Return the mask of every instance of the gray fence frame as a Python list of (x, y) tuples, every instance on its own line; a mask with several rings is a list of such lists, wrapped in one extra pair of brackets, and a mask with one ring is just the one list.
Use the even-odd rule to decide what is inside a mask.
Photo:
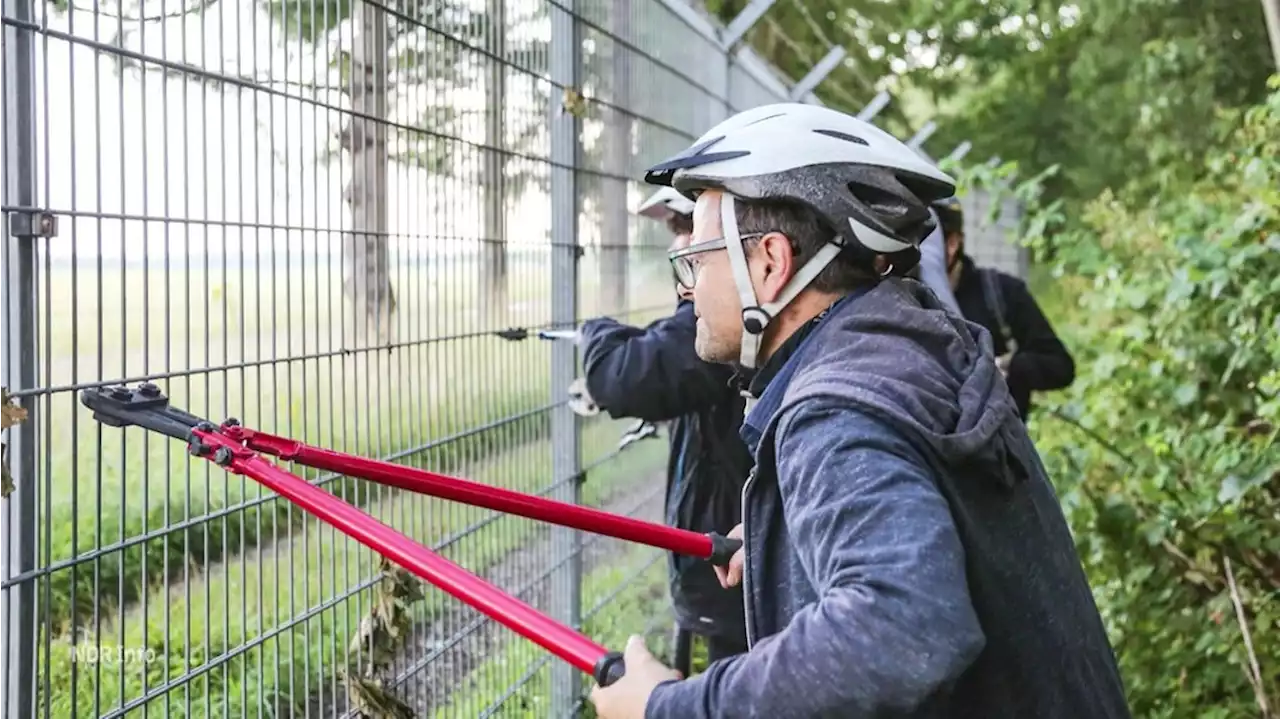
[[(18, 70), (4, 76), (4, 230), (4, 318), (10, 329), (3, 335), (8, 342), (3, 349), (5, 387), (30, 388), (36, 385), (35, 245), (38, 241), (35, 204), (37, 194), (34, 74), (35, 34), (21, 29), (17, 23), (33, 23), (32, 0), (17, 0), (12, 4), (14, 24), (9, 23), (10, 13), (4, 13), (4, 67)], [(16, 490), (5, 500), (4, 528), (1, 532), (6, 580), (36, 569), (36, 493), (21, 480), (32, 474), (37, 461), (34, 398), (21, 398), (29, 420), (7, 430), (6, 449)], [(36, 656), (35, 583), (21, 582), (16, 589), (3, 591), (5, 636), (3, 671), (5, 682), (6, 716), (33, 716)]]

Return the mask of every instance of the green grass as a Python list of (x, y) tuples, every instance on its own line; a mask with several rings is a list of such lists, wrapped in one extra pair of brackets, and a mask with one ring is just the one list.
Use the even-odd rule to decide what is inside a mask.
[[(667, 565), (656, 549), (638, 548), (626, 552), (616, 561), (589, 573), (584, 579), (582, 601), (584, 613), (596, 608), (596, 613), (583, 621), (584, 633), (604, 646), (621, 650), (630, 635), (645, 633), (647, 646), (657, 657), (669, 653), (672, 623), (668, 620)], [(438, 719), (460, 716), (478, 716), (487, 711), (492, 716), (507, 718), (540, 719), (551, 715), (550, 699), (553, 670), (558, 660), (528, 641), (511, 640), (503, 650), (470, 673), (455, 692), (447, 706), (440, 707), (433, 715)], [(506, 688), (523, 681), (509, 697), (502, 696)], [(589, 689), (592, 681), (584, 675), (583, 687)], [(588, 701), (585, 714), (591, 716), (591, 707)]]
[[(376, 555), (343, 536), (308, 520), (294, 535), (260, 551), (261, 557), (245, 557), (185, 575), (182, 592), (170, 587), (153, 587), (145, 602), (102, 622), (99, 632), (87, 639), (90, 645), (154, 650), (156, 661), (102, 666), (100, 678), (92, 665), (74, 662), (70, 638), (60, 637), (52, 640), (49, 700), (52, 716), (95, 715), (139, 698), (151, 689), (215, 661), (238, 645), (255, 640), (315, 608), (318, 603), (377, 575)], [(289, 706), (297, 710), (311, 692), (333, 690), (330, 680), (359, 621), (368, 608), (367, 591), (321, 611), (201, 676), (185, 687), (179, 686), (147, 703), (146, 711), (184, 717), (236, 716), (264, 705), (268, 712)], [(366, 504), (366, 510), (418, 540), (431, 545), (482, 520), (488, 513), (389, 490)], [(477, 572), (493, 564), (543, 526), (523, 519), (503, 516), (441, 552)], [(476, 479), (524, 491), (535, 491), (550, 484), (550, 447), (545, 443), (531, 443), (470, 468)], [(627, 482), (651, 481), (666, 455), (664, 442), (645, 442), (630, 449), (584, 486), (584, 503), (595, 503)], [(597, 455), (617, 439), (621, 423), (595, 422), (584, 434), (584, 445)], [(442, 610), (446, 597), (440, 591), (428, 590), (427, 600), (412, 607), (417, 619), (423, 620)], [(125, 716), (143, 715), (141, 706)]]

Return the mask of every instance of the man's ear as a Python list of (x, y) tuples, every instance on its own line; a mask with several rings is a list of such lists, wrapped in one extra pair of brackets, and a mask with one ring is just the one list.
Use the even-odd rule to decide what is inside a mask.
[(753, 250), (756, 260), (753, 264), (753, 279), (757, 286), (757, 299), (762, 303), (772, 302), (780, 295), (784, 287), (799, 268), (791, 242), (786, 236), (778, 232), (770, 232), (755, 242)]

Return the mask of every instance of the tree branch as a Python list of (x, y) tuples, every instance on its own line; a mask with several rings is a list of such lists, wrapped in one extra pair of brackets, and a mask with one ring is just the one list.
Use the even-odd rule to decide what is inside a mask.
[(1231, 566), (1230, 558), (1223, 556), (1223, 565), (1238, 623), (1240, 627), (1249, 661), (1246, 676), (1254, 691), (1256, 700), (1260, 709), (1260, 719), (1270, 719), (1271, 715), (1270, 707), (1266, 694), (1265, 685), (1258, 660), (1252, 644), (1251, 635), (1246, 618), (1245, 612)]

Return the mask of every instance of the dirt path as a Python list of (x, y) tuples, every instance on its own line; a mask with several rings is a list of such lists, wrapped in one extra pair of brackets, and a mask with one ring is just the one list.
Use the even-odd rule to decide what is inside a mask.
[[(398, 679), (393, 693), (414, 709), (418, 717), (427, 717), (438, 706), (443, 704), (472, 671), (503, 650), (507, 642), (517, 638), (511, 631), (458, 601), (450, 599), (438, 615), (417, 625), (393, 665)], [(545, 610), (550, 600), (551, 579), (554, 575), (552, 538), (550, 529), (540, 529), (527, 542), (479, 574), (488, 581), (535, 607)], [(661, 519), (661, 477), (652, 481), (636, 482), (620, 488), (600, 506), (604, 510), (656, 521)], [(307, 703), (307, 716), (346, 716), (349, 709), (345, 692), (334, 698), (326, 689), (323, 696), (314, 693)], [(583, 572), (588, 573), (604, 565), (617, 540), (591, 542), (583, 551)], [(497, 693), (507, 690), (507, 686), (494, 686)], [(511, 682), (519, 678), (512, 673)]]

